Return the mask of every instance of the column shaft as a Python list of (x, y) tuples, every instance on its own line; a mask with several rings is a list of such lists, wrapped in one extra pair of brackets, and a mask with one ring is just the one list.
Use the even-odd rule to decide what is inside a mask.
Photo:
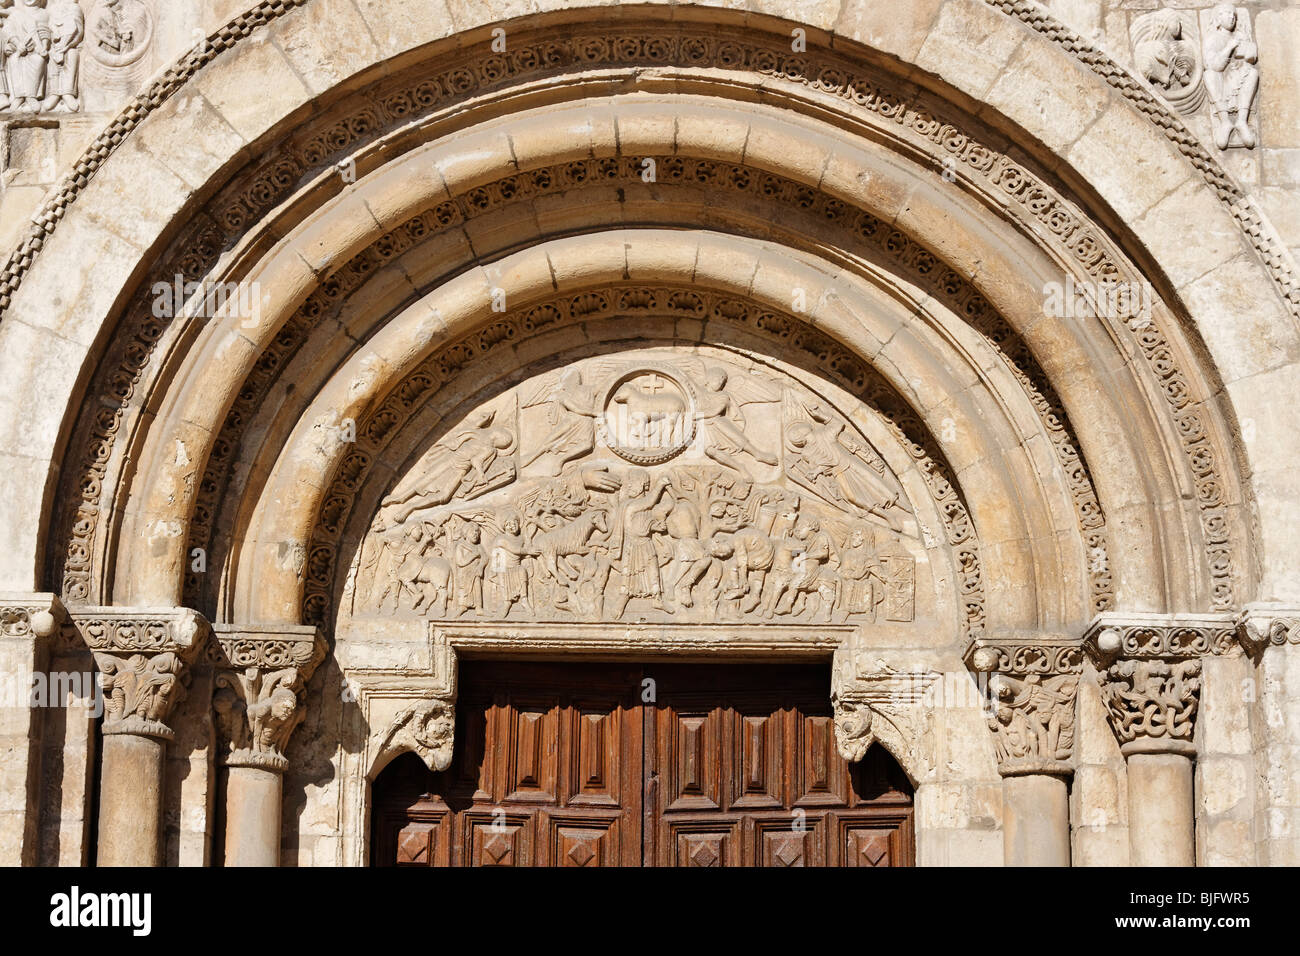
[(235, 766), (228, 769), (224, 861), (226, 866), (274, 867), (279, 865), (281, 829), (282, 774), (276, 771), (253, 767)]
[(1070, 866), (1070, 833), (1068, 787), (1063, 776), (1044, 774), (1026, 774), (1003, 777), (1005, 863), (1009, 866)]
[(155, 737), (133, 734), (106, 734), (103, 739), (102, 775), (100, 793), (97, 865), (107, 867), (155, 867), (161, 865), (161, 814), (162, 776), (166, 742)]
[(1189, 756), (1173, 753), (1134, 753), (1127, 757), (1131, 864), (1135, 866), (1167, 866), (1190, 867), (1195, 865), (1194, 762)]

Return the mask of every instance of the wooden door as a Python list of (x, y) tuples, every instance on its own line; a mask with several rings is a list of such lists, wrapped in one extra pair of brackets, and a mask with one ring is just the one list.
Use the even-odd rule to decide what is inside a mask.
[(875, 747), (861, 763), (850, 766), (836, 752), (826, 667), (740, 664), (721, 667), (647, 667), (647, 674), (655, 681), (656, 707), (647, 710), (647, 791), (653, 825), (645, 835), (647, 860), (658, 866), (908, 866), (912, 861), (912, 804), (908, 782), (885, 752)]
[(433, 775), (411, 754), (394, 761), (374, 784), (372, 858), (377, 865), (420, 866), (530, 865), (543, 866), (884, 866), (913, 863), (911, 788), (893, 760), (877, 747), (858, 765), (849, 766), (836, 753), (827, 690), (829, 675), (826, 666), (754, 665), (681, 665), (497, 664), (463, 663), (454, 760), (448, 772)]
[(631, 866), (640, 864), (642, 740), (640, 711), (635, 693), (640, 681), (640, 669), (584, 665), (496, 665), (488, 667), (466, 663), (462, 668), (453, 763), (446, 773), (432, 774), (407, 759), (375, 797), (372, 853), (379, 865), (420, 866)]

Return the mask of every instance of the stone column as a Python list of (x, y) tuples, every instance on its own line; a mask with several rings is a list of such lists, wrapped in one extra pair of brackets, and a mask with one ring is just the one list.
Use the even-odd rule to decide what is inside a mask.
[(1130, 861), (1135, 866), (1195, 866), (1194, 731), (1200, 697), (1203, 655), (1226, 652), (1235, 638), (1235, 623), (1226, 615), (1195, 615), (1121, 614), (1108, 612), (1098, 616), (1089, 627), (1084, 644), (1098, 670), (1101, 693), (1128, 770)]
[(42, 728), (46, 708), (56, 706), (56, 687), (46, 672), (50, 638), (57, 632), (65, 613), (56, 595), (44, 593), (4, 593), (0, 595), (0, 866), (36, 865), (37, 860)]
[(154, 609), (144, 608), (86, 607), (72, 609), (72, 617), (85, 643), (92, 652), (103, 683), (104, 707), (97, 855), (98, 866), (160, 866), (162, 861), (161, 827), (166, 743), (175, 736), (166, 722), (176, 702), (184, 696), (189, 666), (207, 634), (207, 623), (197, 612), (184, 608)]
[(1256, 828), (1259, 851), (1258, 866), (1300, 866), (1300, 776), (1295, 772), (1300, 763), (1300, 607), (1258, 603), (1246, 605), (1241, 617), (1240, 630), (1242, 642), (1257, 665), (1254, 733), (1256, 777), (1259, 782)]
[(1082, 664), (1081, 644), (1065, 637), (1029, 634), (982, 637), (971, 645), (966, 662), (975, 672), (987, 676), (991, 713), (987, 723), (993, 734), (998, 767), (1003, 779), (1004, 814), (1003, 825), (1005, 860), (1007, 866), (1070, 866), (1071, 844), (1068, 783), (1072, 775), (1078, 685)]
[(224, 859), (225, 866), (279, 866), (283, 775), (289, 764), (284, 752), (293, 730), (303, 720), (303, 687), (325, 654), (325, 644), (314, 627), (272, 627), (252, 628), (217, 624), (213, 651), (216, 670), (213, 705), (220, 742), (220, 761), (226, 768)]

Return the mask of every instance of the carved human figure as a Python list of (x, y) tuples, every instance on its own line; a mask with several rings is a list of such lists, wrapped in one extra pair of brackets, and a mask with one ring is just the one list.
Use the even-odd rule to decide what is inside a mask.
[(705, 455), (724, 466), (745, 474), (747, 469), (734, 457), (744, 453), (764, 465), (775, 465), (779, 462), (776, 456), (755, 446), (746, 436), (746, 421), (739, 404), (727, 390), (728, 375), (722, 368), (712, 367), (705, 374), (705, 386), (697, 399), (697, 413), (701, 435), (700, 440)]
[(514, 434), (507, 428), (492, 426), (496, 413), (490, 412), (473, 427), (439, 444), (438, 449), (445, 453), (445, 465), (405, 494), (390, 496), (383, 504), (384, 509), (392, 509), (392, 520), (396, 523), (406, 522), (414, 512), (447, 504), (455, 498), (470, 499), (484, 492), (508, 483), (515, 478), (515, 468), (512, 462), (500, 460), (502, 455), (515, 444)]
[(111, 53), (119, 55), (130, 52), (135, 46), (135, 39), (134, 31), (126, 16), (122, 0), (104, 0), (104, 9), (96, 19), (94, 27), (96, 39), (101, 48)]
[(662, 479), (652, 487), (649, 473), (641, 469), (632, 469), (623, 484), (621, 508), (616, 535), (620, 540), (610, 549), (614, 567), (621, 579), (614, 617), (621, 617), (629, 601), (635, 598), (649, 598), (656, 609), (665, 610), (659, 556), (654, 540), (656, 535), (667, 534), (666, 518), (673, 502), (665, 509), (659, 503), (667, 488), (667, 479)]
[(452, 549), (452, 579), (454, 587), (454, 598), (451, 613), (454, 618), (469, 610), (474, 610), (481, 614), (483, 610), (482, 593), (482, 582), (485, 559), (480, 542), (481, 535), (478, 524), (467, 524)]
[(793, 544), (787, 547), (792, 557), (788, 584), (780, 594), (774, 594), (775, 604), (773, 610), (777, 615), (802, 614), (809, 597), (815, 595), (819, 598), (822, 615), (829, 622), (832, 610), (841, 606), (840, 596), (841, 584), (835, 569), (839, 561), (838, 551), (831, 537), (823, 530), (816, 519), (809, 519), (800, 523), (794, 531)]
[(846, 545), (840, 556), (839, 575), (842, 583), (841, 606), (845, 614), (868, 614), (873, 620), (878, 607), (885, 598), (888, 580), (885, 570), (863, 529), (857, 528), (850, 532)]
[(595, 387), (583, 383), (581, 372), (576, 368), (569, 368), (560, 378), (549, 403), (548, 416), (557, 427), (543, 439), (537, 451), (524, 462), (525, 468), (541, 460), (543, 473), (553, 477), (561, 474), (565, 464), (590, 454), (595, 448), (596, 421), (602, 414), (601, 403)]
[(1160, 10), (1153, 13), (1148, 34), (1134, 46), (1134, 61), (1139, 71), (1148, 82), (1162, 91), (1178, 90), (1193, 83), (1196, 66), (1196, 50), (1184, 39), (1184, 28), (1179, 12), (1172, 10)]
[(48, 62), (51, 50), (50, 18), (44, 0), (17, 0), (17, 4), (8, 17), (5, 26), (4, 47), (7, 61), (12, 108), (20, 112), (38, 113), (46, 94)]
[(7, 74), (7, 45), (5, 33), (5, 25), (11, 9), (13, 0), (0, 0), (0, 111), (8, 109), (11, 103), (10, 89)]
[(786, 442), (791, 454), (791, 467), (798, 477), (810, 484), (833, 501), (885, 519), (894, 527), (898, 521), (896, 506), (900, 496), (849, 446), (857, 444), (846, 432), (847, 426), (822, 409), (814, 406), (807, 409), (809, 420), (795, 422), (787, 426)]
[(79, 86), (81, 52), (79, 48), (85, 33), (84, 15), (76, 0), (54, 0), (49, 9), (49, 23), (51, 36), (46, 97), (43, 104), (43, 110), (58, 112), (74, 112), (80, 109)]
[(1234, 132), (1242, 146), (1253, 149), (1256, 144), (1256, 137), (1248, 122), (1259, 84), (1258, 51), (1256, 44), (1247, 39), (1240, 27), (1237, 10), (1230, 4), (1219, 4), (1212, 10), (1211, 29), (1204, 42), (1205, 81), (1212, 108), (1215, 143), (1221, 151), (1230, 147)]
[(516, 603), (526, 612), (533, 611), (529, 596), (528, 572), (524, 565), (524, 558), (533, 553), (524, 543), (519, 517), (510, 514), (502, 524), (502, 529), (491, 545), (489, 561), (485, 573), (485, 582), (491, 586), (500, 617), (505, 618)]

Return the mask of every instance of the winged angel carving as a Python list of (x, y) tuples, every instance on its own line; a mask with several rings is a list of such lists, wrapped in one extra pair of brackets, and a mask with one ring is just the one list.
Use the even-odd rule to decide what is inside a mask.
[(438, 620), (799, 620), (912, 619), (916, 565), (904, 529), (911, 517), (897, 481), (874, 449), (838, 414), (770, 373), (692, 354), (648, 350), (638, 357), (595, 357), (543, 376), (486, 405), (447, 433), (383, 502), (363, 547), (355, 576), (354, 607), (362, 613), (414, 612)]

